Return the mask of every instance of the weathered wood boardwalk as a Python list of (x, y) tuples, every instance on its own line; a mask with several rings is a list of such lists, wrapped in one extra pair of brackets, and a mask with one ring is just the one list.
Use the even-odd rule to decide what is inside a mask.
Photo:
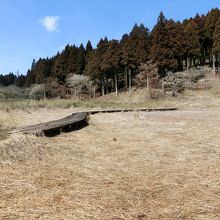
[(52, 121), (35, 125), (27, 126), (16, 130), (13, 132), (20, 132), (26, 134), (34, 134), (38, 136), (47, 135), (45, 136), (50, 136), (58, 134), (62, 131), (68, 131), (77, 129), (87, 125), (88, 123), (88, 113), (86, 112), (77, 112), (79, 113), (75, 113), (62, 119)]
[(98, 110), (88, 111), (89, 114), (93, 115), (99, 113), (109, 113), (124, 112), (142, 112), (140, 111), (145, 112), (160, 111), (173, 111), (178, 109), (176, 108), (155, 108), (149, 109), (145, 108), (141, 108), (139, 109), (110, 109)]
[(20, 132), (26, 134), (33, 134), (39, 136), (44, 136), (42, 135), (49, 136), (53, 136), (59, 134), (61, 133), (59, 132), (64, 132), (71, 131), (79, 129), (88, 125), (89, 115), (92, 115), (100, 113), (105, 113), (126, 112), (132, 112), (139, 111), (137, 112), (143, 111), (147, 112), (158, 111), (173, 111), (178, 109), (176, 108), (172, 108), (152, 109), (148, 109), (142, 108), (144, 109), (112, 109), (98, 110), (83, 112), (79, 112), (73, 113), (73, 114), (62, 119), (52, 121), (35, 125), (28, 126), (21, 128), (17, 129), (11, 133), (16, 133)]

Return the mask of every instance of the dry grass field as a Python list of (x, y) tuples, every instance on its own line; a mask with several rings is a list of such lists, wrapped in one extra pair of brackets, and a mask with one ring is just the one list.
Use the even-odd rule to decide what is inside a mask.
[[(179, 97), (160, 100), (152, 104), (158, 106), (177, 106), (180, 110), (171, 112), (141, 112), (98, 114), (90, 117), (90, 125), (80, 130), (59, 135), (51, 138), (17, 134), (8, 135), (1, 131), (0, 152), (0, 219), (29, 219), (110, 220), (175, 219), (216, 220), (220, 219), (220, 99), (218, 83), (214, 88), (207, 91), (188, 91)], [(42, 122), (64, 117), (75, 111), (79, 111), (79, 108), (49, 108), (31, 109), (25, 110), (14, 109), (10, 111), (1, 110), (0, 118), (1, 130), (9, 130), (15, 127)]]

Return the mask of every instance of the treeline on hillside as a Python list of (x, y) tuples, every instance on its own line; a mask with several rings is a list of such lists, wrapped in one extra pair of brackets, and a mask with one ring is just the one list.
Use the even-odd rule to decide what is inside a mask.
[(129, 34), (124, 34), (120, 40), (108, 40), (107, 37), (99, 41), (96, 48), (93, 48), (89, 40), (85, 47), (82, 44), (78, 47), (74, 45), (67, 45), (62, 52), (51, 58), (40, 58), (36, 63), (34, 59), (31, 69), (27, 73), (26, 87), (35, 84), (46, 84), (51, 82), (55, 82), (60, 85), (65, 86), (69, 76), (77, 74), (87, 76), (97, 85), (97, 91), (104, 94), (117, 89), (126, 88), (130, 88), (135, 81), (134, 78), (140, 71), (140, 66), (149, 61), (157, 64), (158, 72), (160, 77), (165, 76), (168, 71), (176, 72), (193, 66), (204, 65), (210, 65), (214, 69), (218, 64), (220, 56), (220, 10), (216, 8), (210, 11), (205, 15), (197, 15), (191, 19), (186, 19), (182, 22), (175, 21), (171, 19), (167, 20), (161, 11), (156, 24), (151, 32), (143, 24), (134, 26), (132, 30)]
[(10, 73), (5, 75), (0, 74), (0, 85), (4, 86), (15, 85), (19, 87), (23, 87), (26, 83), (27, 77), (21, 74), (19, 75), (15, 75), (14, 73)]

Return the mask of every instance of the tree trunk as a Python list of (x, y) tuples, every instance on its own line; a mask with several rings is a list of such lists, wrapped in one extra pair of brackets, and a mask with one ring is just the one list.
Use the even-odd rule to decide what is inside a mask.
[(125, 67), (124, 74), (124, 88), (127, 88), (128, 86), (128, 75), (127, 71), (128, 73), (127, 67)]
[(115, 87), (115, 76), (114, 74), (114, 78), (111, 82), (111, 92), (113, 92)]
[(189, 69), (191, 65), (191, 58), (189, 57), (187, 57), (187, 69)]
[(185, 60), (185, 68), (187, 68), (187, 57)]
[(186, 64), (186, 60), (184, 59), (182, 61), (183, 67), (185, 70)]
[(116, 97), (118, 94), (118, 85), (117, 74), (115, 72), (114, 74), (115, 88)]
[(152, 98), (150, 88), (149, 77), (147, 77), (147, 90), (150, 98)]
[(191, 64), (194, 68), (195, 66), (195, 59), (193, 58), (191, 62)]
[(164, 79), (163, 77), (161, 82), (162, 84), (162, 93), (164, 97), (165, 95), (165, 90), (164, 83)]
[(44, 89), (44, 100), (46, 100), (46, 84), (45, 82)]
[(129, 84), (129, 92), (131, 89), (131, 69), (128, 70)]
[(93, 88), (93, 98), (96, 98), (96, 88)]
[(219, 57), (220, 56), (216, 55), (216, 64), (217, 70), (216, 70), (218, 74), (219, 64)]
[(216, 56), (214, 52), (212, 52), (213, 61), (212, 65), (214, 74), (216, 73), (216, 69), (215, 65), (216, 61)]
[(44, 100), (46, 100), (46, 91), (44, 89)]
[(106, 77), (106, 74), (104, 74), (104, 82), (106, 93), (107, 95), (108, 93), (108, 85)]
[(203, 55), (201, 65), (205, 65), (206, 63), (206, 52), (204, 48), (203, 53)]
[(178, 71), (182, 71), (184, 68), (184, 60), (180, 59), (178, 59)]
[(106, 95), (105, 94), (105, 89), (104, 76), (102, 78), (102, 96)]
[(211, 49), (209, 49), (209, 65), (212, 69), (213, 67), (213, 50)]

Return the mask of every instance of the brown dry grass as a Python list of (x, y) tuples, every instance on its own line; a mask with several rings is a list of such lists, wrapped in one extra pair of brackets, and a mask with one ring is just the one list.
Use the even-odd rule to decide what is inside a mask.
[(220, 112), (215, 110), (201, 111), (181, 111), (161, 113), (131, 113), (103, 114), (92, 116), (89, 127), (82, 130), (64, 134), (53, 138), (38, 138), (20, 135), (14, 135), (4, 143), (8, 150), (2, 159), (0, 174), (0, 218), (5, 219), (220, 219), (220, 201), (219, 197), (220, 187), (220, 175), (219, 171), (220, 161), (220, 140), (219, 136)]
[[(102, 114), (91, 116), (90, 125), (83, 129), (51, 138), (40, 138), (17, 134), (10, 135), (7, 139), (0, 141), (0, 219), (98, 219), (102, 220), (137, 219), (220, 219), (220, 134), (220, 99), (217, 93), (213, 96), (214, 90), (196, 92), (188, 91), (176, 99), (161, 100), (162, 105), (175, 104), (181, 110), (173, 112), (141, 112)], [(10, 128), (12, 122), (15, 127), (59, 118), (72, 113), (73, 109), (39, 109), (31, 112), (14, 110), (14, 111), (1, 113), (0, 118), (3, 128)]]

